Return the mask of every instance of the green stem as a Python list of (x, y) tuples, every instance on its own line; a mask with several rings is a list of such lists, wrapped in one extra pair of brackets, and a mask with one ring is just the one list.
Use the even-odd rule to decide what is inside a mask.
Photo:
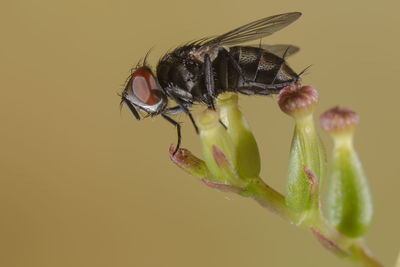
[(358, 242), (358, 244), (356, 244), (351, 248), (353, 252), (354, 253), (361, 264), (366, 267), (380, 267), (384, 266), (380, 263), (374, 258), (369, 250), (366, 245), (361, 242)]
[(297, 223), (299, 219), (299, 216), (288, 208), (285, 203), (285, 199), (284, 196), (266, 184), (265, 184), (263, 180), (259, 178), (251, 179), (246, 188), (246, 189), (242, 190), (240, 194), (246, 197), (250, 197), (257, 201), (260, 205), (272, 212), (279, 215), (283, 218), (287, 220), (292, 223)]
[(261, 206), (278, 215), (292, 223), (301, 226), (311, 229), (312, 232), (319, 242), (326, 248), (338, 255), (355, 261), (366, 267), (377, 267), (382, 266), (371, 254), (368, 249), (360, 239), (352, 239), (345, 236), (335, 229), (323, 216), (319, 209), (312, 209), (307, 217), (294, 212), (286, 206), (284, 196), (263, 182), (263, 180), (259, 178), (248, 179), (249, 181), (246, 188), (242, 190), (239, 194), (245, 197), (250, 197), (257, 201)]

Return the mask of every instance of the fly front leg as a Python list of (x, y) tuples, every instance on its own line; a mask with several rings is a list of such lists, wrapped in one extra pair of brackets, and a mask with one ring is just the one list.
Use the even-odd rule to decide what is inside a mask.
[(176, 107), (167, 108), (164, 112), (163, 110), (163, 114), (170, 114), (174, 115), (179, 114), (185, 111), (179, 106), (174, 106)]
[(177, 131), (178, 138), (177, 145), (173, 153), (174, 156), (180, 147), (181, 141), (181, 128), (180, 123), (179, 123), (166, 115), (162, 113), (161, 116), (176, 127)]
[(122, 97), (122, 99), (120, 103), (120, 107), (122, 110), (122, 107), (124, 104), (129, 108), (131, 112), (137, 120), (140, 120), (140, 118), (139, 114), (135, 108), (131, 103), (131, 102), (124, 97)]
[[(181, 111), (177, 113), (184, 112), (189, 116), (189, 117), (194, 127), (197, 134), (199, 134), (199, 132), (198, 128), (190, 111), (189, 110), (181, 100), (173, 95), (170, 91), (170, 90), (167, 89), (166, 92), (169, 97), (175, 102), (182, 111)], [(178, 111), (177, 107), (175, 107), (173, 108), (170, 109), (177, 109)]]

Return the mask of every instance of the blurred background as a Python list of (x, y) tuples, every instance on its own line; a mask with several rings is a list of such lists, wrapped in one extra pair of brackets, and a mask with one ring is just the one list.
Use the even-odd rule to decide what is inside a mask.
[[(304, 14), (298, 21), (272, 36), (263, 39), (264, 44), (290, 43), (301, 47), (301, 51), (287, 60), (298, 73), (312, 63), (311, 68), (303, 79), (303, 84), (312, 84), (319, 90), (320, 100), (316, 115), (336, 105), (351, 107), (360, 114), (361, 121), (356, 134), (355, 144), (368, 176), (375, 203), (375, 218), (366, 238), (371, 251), (387, 266), (393, 266), (400, 248), (399, 139), (399, 32), (399, 3), (395, 1), (261, 1), (246, 0), (156, 1), (119, 0), (55, 1), (3, 0), (0, 9), (0, 67), (1, 79), (0, 102), (0, 266), (75, 266), (231, 266), (350, 266), (322, 248), (308, 231), (298, 229), (260, 207), (253, 201), (210, 189), (186, 174), (171, 163), (168, 154), (169, 145), (176, 142), (176, 130), (159, 116), (137, 122), (126, 108), (120, 113), (118, 96), (131, 69), (153, 47), (148, 62), (154, 67), (165, 52), (188, 41), (222, 33), (262, 17), (299, 10)], [(283, 193), (288, 155), (293, 126), (292, 120), (278, 109), (275, 97), (241, 97), (240, 103), (257, 139), (262, 156), (262, 178)], [(200, 155), (200, 143), (185, 115), (176, 118), (183, 122), (183, 146)], [(320, 133), (330, 152), (332, 144), (326, 134)], [(196, 107), (195, 114), (205, 107)]]

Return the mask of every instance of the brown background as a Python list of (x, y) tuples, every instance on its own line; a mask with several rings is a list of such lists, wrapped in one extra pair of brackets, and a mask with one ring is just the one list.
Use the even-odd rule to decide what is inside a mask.
[[(161, 55), (170, 49), (190, 40), (220, 33), (262, 17), (292, 11), (301, 11), (304, 15), (298, 22), (264, 40), (265, 43), (291, 43), (302, 47), (300, 53), (288, 59), (290, 64), (297, 71), (314, 64), (302, 82), (314, 85), (320, 92), (320, 103), (316, 113), (338, 104), (354, 108), (362, 116), (356, 139), (356, 146), (368, 175), (375, 203), (375, 218), (367, 237), (370, 248), (385, 265), (393, 266), (400, 248), (399, 141), (399, 4), (394, 1), (258, 1), (245, 0), (203, 1), (98, 1), (3, 1), (0, 8), (0, 66), (1, 80), (0, 103), (0, 266), (119, 266), (208, 266), (349, 266), (320, 247), (308, 231), (300, 230), (262, 209), (253, 201), (209, 189), (174, 166), (168, 158), (168, 146), (176, 140), (175, 129), (159, 117), (137, 122), (125, 108), (120, 115), (118, 95), (131, 68), (154, 45), (149, 61), (154, 66)], [(273, 97), (241, 97), (241, 105), (257, 138), (262, 155), (262, 178), (282, 192), (293, 124), (289, 118), (279, 111)], [(186, 117), (180, 115), (179, 120), (183, 121), (183, 146), (199, 154), (199, 141)], [(324, 140), (331, 149), (331, 141), (322, 133)]]

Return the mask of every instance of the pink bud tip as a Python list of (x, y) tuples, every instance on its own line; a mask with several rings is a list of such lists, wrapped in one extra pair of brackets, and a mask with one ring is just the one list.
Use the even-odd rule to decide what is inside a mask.
[(359, 120), (358, 114), (349, 108), (343, 108), (335, 107), (323, 113), (320, 117), (320, 124), (322, 128), (326, 131), (331, 132), (341, 131), (350, 129), (354, 127), (358, 124)]
[(302, 114), (304, 113), (309, 114), (313, 109), (315, 105), (318, 101), (318, 93), (314, 87), (310, 86), (302, 86), (301, 84), (297, 83), (283, 88), (280, 92), (278, 99), (278, 103), (282, 111), (289, 115)]
[(184, 148), (179, 148), (175, 154), (174, 153), (175, 150), (173, 145), (171, 145), (169, 149), (170, 158), (177, 166), (186, 171), (191, 172), (200, 170), (203, 167), (204, 163), (202, 160), (196, 157), (188, 150)]

